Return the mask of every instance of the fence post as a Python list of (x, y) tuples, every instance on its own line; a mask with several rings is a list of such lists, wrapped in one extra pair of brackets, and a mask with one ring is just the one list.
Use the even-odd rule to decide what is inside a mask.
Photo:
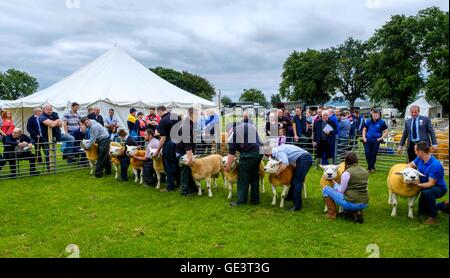
[(48, 150), (49, 166), (50, 172), (56, 172), (56, 147), (54, 147), (53, 140), (53, 131), (51, 127), (47, 127), (48, 129)]

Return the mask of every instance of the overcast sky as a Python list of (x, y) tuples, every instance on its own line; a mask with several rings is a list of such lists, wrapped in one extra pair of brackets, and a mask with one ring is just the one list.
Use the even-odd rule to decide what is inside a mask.
[(107, 51), (116, 43), (131, 55), (147, 67), (161, 66), (198, 74), (210, 80), (218, 90), (236, 100), (245, 88), (257, 88), (263, 91), (269, 100), (271, 95), (277, 92), (284, 61), (293, 50), (322, 49), (342, 43), (349, 36), (364, 40), (368, 38), (394, 14), (414, 15), (419, 10), (434, 5), (448, 12), (448, 0), (345, 0), (341, 1), (327, 0), (276, 0), (269, 1), (197, 0), (193, 1), (179, 0), (154, 1), (132, 0), (115, 1), (88, 0), (69, 0), (23, 0), (4, 1), (0, 3), (0, 72), (12, 67), (27, 72), (38, 78), (41, 90), (51, 85)]

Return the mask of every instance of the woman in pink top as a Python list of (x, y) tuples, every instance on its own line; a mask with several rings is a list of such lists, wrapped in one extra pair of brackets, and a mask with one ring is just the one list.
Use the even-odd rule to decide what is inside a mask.
[(13, 133), (13, 131), (15, 127), (11, 111), (7, 110), (4, 110), (2, 114), (2, 124), (1, 129), (3, 137), (3, 142), (4, 144), (5, 137)]

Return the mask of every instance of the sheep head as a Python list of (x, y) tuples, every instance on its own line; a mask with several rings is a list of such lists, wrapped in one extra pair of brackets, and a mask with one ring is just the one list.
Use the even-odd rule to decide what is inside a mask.
[[(184, 165), (188, 165), (188, 158), (187, 154), (184, 155), (179, 158), (179, 164), (180, 166)], [(193, 155), (193, 160), (191, 161), (193, 161), (197, 158), (199, 157), (197, 155)]]
[[(230, 170), (233, 171), (237, 168), (239, 161), (239, 159), (238, 158), (234, 158), (234, 159), (231, 165)], [(226, 168), (228, 161), (228, 156), (226, 156), (222, 158), (221, 164), (222, 168)]]
[(273, 159), (269, 159), (269, 160), (264, 169), (265, 172), (270, 174), (274, 174), (278, 173), (280, 167), (282, 163), (279, 161)]
[(138, 150), (138, 147), (136, 146), (128, 146), (127, 144), (127, 149), (126, 154), (129, 156), (137, 155), (136, 154)]
[(80, 146), (83, 148), (81, 149), (88, 150), (86, 147), (86, 145), (91, 141), (89, 140), (85, 139), (81, 141)]
[(328, 180), (332, 180), (337, 178), (338, 174), (338, 170), (339, 166), (335, 165), (320, 165), (320, 167), (324, 170), (323, 173), (324, 178)]
[(110, 156), (115, 157), (123, 155), (124, 150), (123, 147), (115, 146), (110, 146), (110, 150), (109, 152)]
[(420, 176), (425, 177), (425, 175), (424, 175), (417, 170), (412, 168), (406, 168), (399, 172), (395, 172), (394, 174), (398, 175), (402, 175), (403, 179), (403, 182), (407, 184), (416, 184), (420, 182)]

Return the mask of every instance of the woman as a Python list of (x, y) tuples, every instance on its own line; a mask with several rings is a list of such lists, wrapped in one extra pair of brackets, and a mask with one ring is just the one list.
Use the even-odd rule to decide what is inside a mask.
[(333, 179), (334, 188), (327, 186), (323, 189), (323, 195), (325, 203), (328, 208), (328, 218), (332, 219), (336, 219), (337, 214), (336, 209), (336, 204), (343, 207), (344, 211), (341, 215), (343, 216), (352, 217), (355, 222), (359, 223), (363, 223), (363, 217), (362, 210), (368, 207), (368, 203), (369, 199), (368, 194), (368, 172), (363, 168), (358, 165), (358, 160), (357, 155), (353, 152), (349, 152), (345, 157), (345, 170), (341, 176), (341, 183), (339, 184)]
[(322, 113), (322, 118), (317, 121), (314, 125), (313, 132), (313, 146), (316, 147), (316, 167), (318, 166), (319, 162), (323, 165), (329, 165), (328, 159), (333, 158), (333, 147), (335, 144), (336, 133), (337, 127), (333, 121), (329, 119), (329, 114), (327, 110), (323, 110)]
[(368, 168), (369, 173), (375, 173), (375, 168), (376, 158), (378, 151), (380, 145), (383, 140), (388, 134), (388, 128), (384, 120), (380, 116), (380, 112), (377, 108), (372, 111), (371, 119), (367, 120), (363, 129), (362, 134), (362, 139), (364, 144), (366, 160), (367, 160)]
[(132, 133), (134, 136), (134, 133), (137, 134), (137, 141), (140, 145), (144, 145), (144, 137), (146, 133), (147, 125), (147, 124), (143, 118), (144, 116), (143, 112), (138, 112), (137, 117), (137, 119), (134, 125)]
[(2, 114), (2, 125), (1, 127), (2, 141), (4, 145), (6, 136), (10, 135), (12, 134), (14, 129), (15, 129), (14, 121), (13, 120), (11, 111), (7, 110), (4, 110)]
[(267, 123), (266, 121), (266, 126), (265, 130), (266, 132), (266, 136), (276, 136), (276, 134), (272, 134), (271, 131), (271, 126), (276, 127), (278, 126), (277, 117), (276, 119), (275, 113), (271, 112), (270, 111), (268, 118)]

